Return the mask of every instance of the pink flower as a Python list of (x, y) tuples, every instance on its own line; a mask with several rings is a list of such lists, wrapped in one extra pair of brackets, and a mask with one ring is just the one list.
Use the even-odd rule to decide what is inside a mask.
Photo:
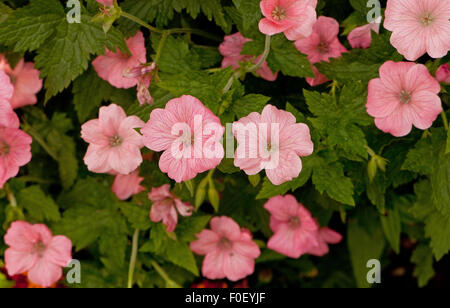
[(320, 16), (314, 26), (312, 34), (306, 38), (299, 39), (295, 43), (295, 45), (299, 51), (307, 55), (311, 63), (316, 63), (322, 61), (328, 62), (330, 58), (339, 58), (343, 52), (347, 52), (347, 50), (340, 42), (338, 38), (339, 30), (339, 24), (335, 19), (328, 17)]
[(66, 267), (72, 259), (71, 253), (72, 249), (72, 243), (66, 236), (53, 236), (50, 230), (45, 225), (39, 224), (32, 225), (23, 221), (17, 221), (12, 223), (4, 238), (5, 243), (10, 246), (5, 252), (5, 266), (10, 276), (28, 272), (28, 279), (33, 283), (43, 287), (49, 287), (62, 278), (62, 267)]
[(177, 211), (183, 216), (191, 216), (194, 209), (189, 203), (184, 203), (178, 198), (170, 192), (170, 185), (166, 184), (158, 188), (152, 188), (152, 190), (149, 194), (149, 198), (153, 203), (150, 213), (150, 219), (154, 222), (158, 222), (162, 221), (164, 225), (166, 225), (168, 232), (173, 232), (176, 228), (178, 220), (178, 216)]
[(390, 40), (392, 45), (409, 61), (414, 61), (426, 53), (433, 58), (441, 58), (445, 56), (450, 48), (450, 6), (448, 0), (389, 0), (386, 6), (384, 27), (393, 32)]
[(262, 19), (259, 24), (259, 29), (263, 34), (270, 35), (274, 35), (283, 32), (289, 40), (296, 40), (310, 35), (312, 31), (313, 26), (316, 21), (317, 15), (315, 9), (317, 4), (317, 0), (262, 0), (260, 4), (261, 10), (265, 18)]
[(113, 6), (114, 4), (114, 0), (95, 0), (99, 3), (105, 6)]
[(7, 180), (16, 176), (19, 172), (19, 168), (30, 162), (32, 156), (31, 151), (31, 147), (32, 139), (29, 135), (17, 128), (0, 128), (0, 187), (2, 189)]
[(240, 229), (239, 225), (232, 219), (224, 216), (220, 217), (215, 217), (210, 221), (211, 230), (206, 229), (197, 235), (197, 240), (191, 243), (190, 247), (193, 252), (200, 255), (206, 255), (203, 261), (202, 272), (203, 276), (209, 279), (221, 279), (226, 278), (232, 281), (238, 281), (253, 273), (255, 264), (254, 260), (260, 256), (260, 248), (253, 242), (251, 233), (245, 229)]
[(322, 227), (324, 228), (320, 228), (318, 235), (318, 246), (313, 247), (307, 252), (308, 254), (320, 257), (325, 255), (328, 254), (329, 250), (328, 244), (336, 244), (340, 243), (342, 239), (342, 235), (341, 235), (335, 231), (327, 227)]
[(448, 63), (439, 67), (437, 71), (436, 72), (436, 78), (439, 82), (444, 83), (450, 83), (450, 76), (449, 65)]
[(8, 74), (14, 87), (14, 93), (10, 100), (10, 103), (13, 109), (16, 109), (24, 106), (37, 104), (37, 99), (36, 95), (42, 88), (43, 81), (40, 78), (40, 72), (34, 68), (34, 64), (30, 62), (26, 62), (22, 58), (12, 70), (4, 55), (0, 55), (0, 70), (4, 70), (6, 74)]
[(312, 68), (315, 76), (314, 78), (308, 77), (306, 79), (307, 83), (311, 86), (316, 86), (320, 85), (329, 81), (329, 80), (324, 74), (320, 73), (318, 69), (313, 65)]
[(435, 78), (433, 78), (424, 65), (407, 62), (402, 62), (396, 63), (389, 61), (380, 66), (380, 77), (369, 81), (368, 98), (366, 106), (369, 114), (375, 118), (375, 124), (381, 130), (397, 137), (401, 137), (410, 133), (413, 125), (418, 128), (424, 130), (432, 126), (433, 123), (442, 110), (442, 106), (441, 101), (438, 95), (440, 91), (440, 85)]
[(372, 31), (378, 34), (380, 29), (380, 25), (382, 17), (380, 16), (377, 20), (373, 22), (366, 25), (361, 26), (354, 29), (349, 33), (348, 38), (350, 44), (352, 48), (359, 48), (366, 49), (370, 47), (372, 38)]
[(220, 141), (224, 132), (224, 127), (220, 124), (220, 119), (216, 116), (196, 98), (189, 95), (185, 95), (179, 98), (173, 99), (167, 103), (165, 109), (156, 109), (152, 111), (149, 121), (142, 130), (145, 146), (154, 151), (159, 152), (164, 151), (160, 158), (159, 165), (161, 171), (167, 173), (169, 177), (178, 182), (187, 181), (194, 178), (198, 174), (214, 168), (219, 165), (224, 156), (224, 150)]
[(143, 161), (140, 150), (143, 146), (142, 141), (142, 137), (135, 129), (143, 127), (145, 123), (136, 116), (127, 117), (123, 109), (119, 105), (112, 104), (107, 107), (101, 107), (99, 113), (99, 118), (89, 121), (83, 125), (81, 134), (83, 139), (90, 144), (84, 159), (85, 163), (91, 172), (102, 173), (116, 173), (126, 175), (136, 170)]
[(298, 258), (304, 254), (319, 246), (318, 226), (309, 212), (302, 204), (298, 203), (294, 196), (290, 195), (286, 195), (285, 197), (281, 196), (274, 197), (268, 200), (264, 207), (271, 213), (270, 226), (274, 234), (270, 239), (267, 246), (271, 249), (292, 258)]
[(112, 190), (120, 200), (127, 200), (132, 196), (138, 194), (146, 189), (139, 184), (145, 179), (139, 176), (139, 170), (135, 170), (135, 171), (127, 175), (120, 174), (116, 175), (115, 180), (112, 187)]
[(140, 105), (149, 104), (153, 104), (154, 101), (149, 91), (150, 84), (153, 77), (153, 74), (156, 69), (156, 62), (149, 65), (140, 65), (128, 71), (123, 75), (128, 78), (137, 78), (137, 95)]
[[(219, 50), (223, 57), (222, 68), (225, 68), (231, 65), (235, 70), (240, 68), (241, 63), (253, 61), (254, 63), (258, 63), (262, 56), (262, 55), (253, 60), (253, 59), (254, 57), (247, 55), (242, 55), (241, 53), (245, 43), (251, 41), (251, 39), (248, 39), (242, 36), (243, 35), (239, 32), (231, 35), (225, 36), (224, 42), (219, 46)], [(278, 73), (273, 73), (268, 66), (266, 61), (264, 62), (260, 69), (256, 73), (262, 78), (269, 81), (274, 81), (278, 78)]]
[(10, 84), (10, 79), (5, 72), (0, 70), (0, 128), (19, 128), (20, 123), (18, 118), (16, 114), (13, 110), (9, 102), (13, 94), (14, 89), (11, 83)]
[(135, 86), (139, 83), (137, 78), (128, 78), (127, 75), (132, 69), (146, 63), (146, 55), (145, 40), (142, 32), (139, 31), (135, 36), (127, 40), (127, 45), (132, 55), (123, 54), (119, 49), (115, 52), (106, 49), (106, 55), (97, 57), (92, 63), (99, 77), (109, 82), (113, 86), (117, 88), (123, 88), (127, 89)]
[(298, 177), (302, 169), (302, 162), (299, 156), (307, 156), (312, 154), (314, 146), (311, 140), (310, 131), (307, 125), (302, 123), (296, 123), (296, 117), (288, 112), (283, 110), (279, 110), (275, 107), (271, 105), (267, 105), (261, 114), (254, 112), (234, 123), (233, 124), (233, 132), (238, 142), (238, 146), (235, 155), (234, 165), (245, 171), (249, 175), (254, 175), (265, 169), (269, 179), (273, 184), (278, 185)]

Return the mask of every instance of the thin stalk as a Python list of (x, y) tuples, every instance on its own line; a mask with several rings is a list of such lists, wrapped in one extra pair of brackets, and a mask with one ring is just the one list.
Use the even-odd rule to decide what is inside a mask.
[(133, 236), (132, 246), (132, 250), (129, 268), (128, 281), (128, 288), (132, 288), (133, 286), (134, 274), (137, 256), (138, 248), (139, 231), (140, 230), (136, 229)]
[(144, 21), (137, 17), (123, 11), (121, 12), (121, 16), (122, 16), (142, 26), (146, 28), (152, 32), (159, 33), (163, 33), (164, 30), (161, 30), (157, 28), (150, 25)]
[(267, 35), (266, 34), (265, 47), (263, 54), (261, 58), (256, 64), (249, 68), (248, 72), (256, 72), (257, 70), (261, 68), (261, 67), (267, 59), (268, 56), (270, 52), (271, 46), (271, 36)]
[(169, 34), (166, 30), (162, 35), (161, 39), (159, 43), (156, 55), (154, 61), (156, 63), (158, 63), (159, 60), (162, 52), (162, 50), (166, 42), (169, 35)]
[(449, 124), (445, 110), (443, 110), (441, 114), (444, 125), (445, 130), (448, 131), (449, 129)]

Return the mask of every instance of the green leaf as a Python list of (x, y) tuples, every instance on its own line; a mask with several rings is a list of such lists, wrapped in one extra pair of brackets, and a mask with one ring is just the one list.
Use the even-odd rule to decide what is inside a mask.
[(450, 217), (450, 154), (445, 154), (444, 149), (442, 149), (439, 154), (438, 160), (433, 172), (430, 178), (432, 187), (432, 198), (435, 206), (444, 216)]
[(431, 246), (433, 253), (438, 261), (445, 255), (449, 252), (450, 248), (450, 218), (442, 215), (438, 212), (434, 212), (426, 221), (425, 230), (426, 237), (431, 238)]
[(267, 60), (268, 64), (272, 71), (276, 71), (280, 70), (284, 75), (294, 77), (313, 77), (314, 75), (311, 65), (309, 61), (306, 56), (300, 53), (296, 48), (293, 42), (287, 40), (283, 34), (272, 37), (271, 51), (269, 55)]
[(250, 113), (255, 112), (261, 113), (266, 104), (270, 101), (270, 97), (258, 94), (250, 94), (245, 96), (244, 96), (233, 103), (233, 111), (238, 118), (247, 117)]
[(195, 235), (201, 232), (206, 226), (212, 217), (208, 215), (202, 215), (200, 216), (193, 216), (186, 219), (182, 219), (176, 228), (175, 232), (179, 241), (184, 242), (191, 242), (197, 239)]
[(91, 118), (92, 114), (101, 106), (102, 102), (107, 100), (112, 95), (114, 88), (105, 81), (99, 78), (97, 74), (93, 68), (91, 68), (74, 81), (72, 91), (74, 95), (74, 101), (75, 109), (77, 112), (78, 118), (81, 123), (85, 122), (87, 119)]
[(421, 244), (416, 247), (411, 257), (411, 262), (415, 264), (413, 275), (418, 279), (418, 283), (419, 287), (425, 287), (428, 283), (430, 279), (434, 277), (435, 273), (433, 266), (433, 256), (431, 248), (423, 244)]
[(189, 271), (198, 277), (199, 273), (198, 268), (193, 254), (190, 249), (188, 244), (170, 240), (165, 244), (167, 244), (165, 257), (168, 261)]
[(50, 221), (57, 221), (61, 218), (58, 206), (51, 197), (45, 195), (40, 186), (36, 185), (32, 186), (22, 189), (17, 197), (18, 204), (22, 207), (27, 211), (29, 217), (37, 221), (41, 221), (45, 220)]
[(418, 219), (423, 220), (431, 214), (434, 210), (433, 203), (431, 199), (430, 191), (432, 191), (431, 184), (429, 180), (424, 180), (419, 182), (414, 185), (414, 190), (417, 197), (417, 200), (409, 210), (409, 211), (414, 217)]
[(260, 0), (232, 0), (240, 14), (242, 19), (243, 27), (242, 32), (247, 33), (251, 27), (256, 28), (258, 23), (261, 19), (262, 16), (260, 8)]
[(338, 162), (332, 162), (328, 163), (325, 159), (319, 157), (316, 161), (316, 164), (313, 170), (312, 180), (317, 190), (321, 193), (325, 192), (333, 199), (346, 205), (355, 206), (355, 202), (353, 198), (354, 188), (351, 178), (345, 176), (342, 164)]
[(401, 222), (399, 213), (398, 209), (395, 208), (391, 210), (388, 210), (386, 215), (381, 215), (381, 224), (385, 235), (392, 248), (397, 255), (400, 251), (400, 242), (401, 226)]
[(127, 219), (131, 224), (133, 229), (138, 229), (143, 231), (147, 230), (151, 227), (149, 216), (149, 208), (142, 205), (136, 203), (122, 202), (119, 206), (122, 212)]
[(358, 220), (353, 220), (348, 224), (347, 235), (347, 241), (350, 252), (350, 256), (352, 263), (355, 277), (358, 287), (363, 288), (368, 288), (370, 285), (367, 280), (367, 274), (370, 269), (366, 266), (368, 261), (372, 259), (377, 259), (379, 260), (384, 248), (384, 239), (382, 234), (380, 228), (377, 228), (375, 233), (370, 233), (359, 224)]

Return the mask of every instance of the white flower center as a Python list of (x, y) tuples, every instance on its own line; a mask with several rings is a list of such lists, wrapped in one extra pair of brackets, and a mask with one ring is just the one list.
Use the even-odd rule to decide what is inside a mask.
[(434, 18), (431, 13), (425, 13), (420, 16), (420, 21), (424, 26), (428, 26), (432, 24), (434, 20)]
[(121, 137), (117, 135), (110, 137), (109, 142), (110, 146), (113, 147), (117, 147), (121, 145), (123, 141)]
[(278, 21), (284, 20), (286, 16), (286, 12), (285, 9), (278, 6), (275, 6), (272, 12), (272, 18)]

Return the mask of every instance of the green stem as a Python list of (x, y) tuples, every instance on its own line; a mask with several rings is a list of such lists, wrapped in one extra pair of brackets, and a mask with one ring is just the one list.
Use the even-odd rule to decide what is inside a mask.
[(445, 130), (448, 131), (449, 129), (449, 124), (445, 110), (443, 110), (441, 114), (443, 121)]
[(128, 288), (132, 288), (133, 286), (134, 274), (137, 256), (138, 248), (139, 231), (140, 230), (136, 229), (133, 236), (132, 246), (132, 250), (129, 268), (128, 281)]
[(162, 35), (161, 39), (159, 43), (156, 55), (153, 62), (158, 63), (159, 60), (162, 52), (162, 50), (166, 42), (169, 35), (169, 34), (166, 30)]
[(26, 131), (52, 158), (56, 161), (58, 161), (58, 155), (48, 146), (44, 140), (39, 134), (39, 133), (34, 130), (32, 126), (31, 127), (28, 123), (24, 123), (23, 126), (24, 131)]
[(15, 197), (13, 192), (11, 190), (9, 184), (6, 184), (5, 186), (5, 190), (7, 197), (8, 201), (9, 201), (11, 206), (15, 208), (16, 206), (17, 208), (17, 201)]
[(159, 29), (150, 25), (141, 19), (137, 17), (126, 12), (122, 11), (120, 15), (146, 28), (150, 31), (156, 33), (161, 33), (159, 34), (167, 33), (168, 35), (173, 34), (192, 34), (200, 36), (216, 41), (220, 41), (222, 40), (218, 37), (212, 34), (202, 30), (197, 29), (183, 28), (176, 28), (172, 29), (164, 30)]
[(175, 283), (159, 265), (159, 264), (152, 260), (151, 263), (154, 268), (163, 279), (166, 283), (168, 285), (174, 286), (177, 287), (181, 287), (176, 283)]
[(163, 33), (164, 30), (161, 30), (154, 27), (150, 25), (144, 21), (135, 16), (122, 11), (121, 13), (121, 17), (122, 16), (142, 26), (146, 28), (152, 32), (159, 33)]
[(260, 60), (253, 66), (248, 69), (248, 72), (255, 72), (259, 69), (261, 68), (261, 67), (267, 59), (268, 56), (270, 52), (271, 46), (271, 36), (267, 35), (266, 34), (265, 47), (265, 48), (262, 56)]

